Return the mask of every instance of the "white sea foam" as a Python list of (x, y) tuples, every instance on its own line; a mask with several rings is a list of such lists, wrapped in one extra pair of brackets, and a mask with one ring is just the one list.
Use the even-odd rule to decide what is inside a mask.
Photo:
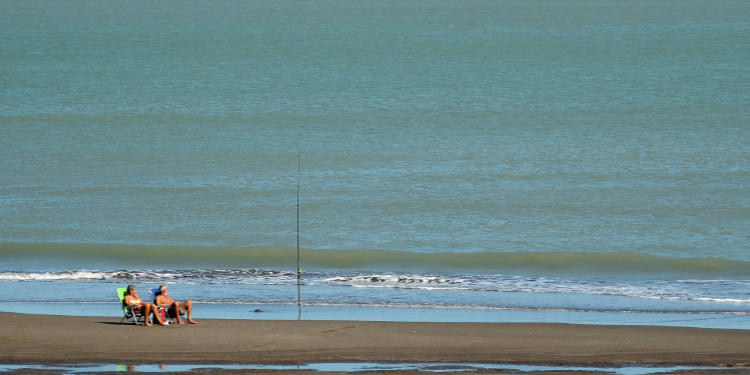
[(7, 281), (61, 281), (66, 280), (73, 281), (78, 280), (82, 281), (89, 280), (127, 280), (150, 279), (165, 279), (174, 278), (178, 276), (177, 274), (168, 272), (138, 271), (92, 271), (79, 270), (75, 271), (43, 272), (0, 272), (0, 280)]
[(349, 276), (338, 276), (326, 279), (324, 281), (339, 283), (360, 284), (374, 283), (395, 284), (460, 284), (466, 281), (462, 279), (455, 279), (433, 276), (398, 275), (389, 274), (385, 275), (377, 274), (371, 275)]
[(84, 271), (72, 271), (70, 272), (50, 272), (34, 273), (12, 272), (6, 272), (0, 273), (0, 280), (15, 281), (32, 281), (30, 280), (41, 281), (68, 280), (84, 280), (91, 279), (98, 280), (111, 278), (112, 273), (108, 273)]

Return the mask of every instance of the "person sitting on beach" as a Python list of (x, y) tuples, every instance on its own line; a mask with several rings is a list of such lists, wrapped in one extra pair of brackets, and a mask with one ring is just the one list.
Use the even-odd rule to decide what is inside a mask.
[(167, 308), (171, 315), (176, 317), (178, 324), (184, 324), (180, 315), (187, 311), (187, 322), (191, 324), (197, 324), (197, 322), (192, 319), (192, 311), (193, 303), (191, 300), (187, 300), (181, 303), (168, 296), (169, 288), (165, 285), (161, 285), (159, 288), (159, 295), (157, 296), (155, 301), (158, 306)]
[(152, 314), (160, 325), (166, 325), (157, 312), (157, 305), (142, 301), (136, 293), (136, 287), (132, 285), (128, 285), (126, 294), (123, 301), (126, 306), (134, 306), (132, 310), (135, 313), (140, 314), (145, 317), (144, 321), (146, 326), (153, 326), (149, 319), (149, 315)]

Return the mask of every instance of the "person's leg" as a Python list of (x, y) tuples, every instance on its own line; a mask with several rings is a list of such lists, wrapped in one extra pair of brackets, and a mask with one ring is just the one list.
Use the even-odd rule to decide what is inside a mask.
[(184, 324), (180, 316), (180, 306), (179, 302), (175, 301), (170, 305), (169, 310), (171, 314), (176, 317), (178, 324)]
[(193, 320), (192, 317), (192, 312), (193, 304), (192, 300), (188, 300), (181, 304), (180, 308), (180, 312), (183, 313), (187, 310), (187, 322), (191, 324), (197, 324), (197, 321)]
[(165, 321), (163, 320), (162, 320), (160, 312), (158, 306), (151, 304), (150, 307), (151, 307), (151, 311), (154, 316), (156, 320), (160, 325), (165, 326), (167, 325)]
[(140, 307), (141, 313), (144, 318), (144, 322), (146, 326), (152, 326), (152, 324), (149, 320), (151, 311), (151, 308), (150, 304), (143, 302)]

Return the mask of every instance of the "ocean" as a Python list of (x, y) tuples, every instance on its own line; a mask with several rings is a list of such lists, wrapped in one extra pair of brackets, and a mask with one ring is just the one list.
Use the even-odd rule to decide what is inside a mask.
[[(119, 316), (114, 288), (135, 284), (144, 298), (150, 289), (167, 282), (176, 298), (196, 301), (196, 318), (394, 320), (643, 324), (750, 329), (750, 24), (750, 3), (743, 1), (596, 0), (236, 1), (0, 1), (0, 306), (0, 311)], [(297, 194), (298, 190), (301, 285), (297, 288)]]

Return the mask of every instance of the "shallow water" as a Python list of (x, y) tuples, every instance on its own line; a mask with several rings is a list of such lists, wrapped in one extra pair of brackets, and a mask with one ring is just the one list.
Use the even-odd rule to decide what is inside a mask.
[(107, 372), (128, 372), (133, 371), (166, 373), (184, 371), (205, 371), (209, 369), (235, 370), (240, 369), (283, 370), (301, 370), (331, 372), (351, 372), (374, 371), (403, 370), (417, 370), (429, 372), (455, 372), (485, 370), (514, 370), (526, 372), (533, 371), (591, 371), (624, 375), (642, 375), (664, 373), (686, 370), (719, 370), (724, 369), (719, 367), (696, 367), (684, 366), (662, 367), (640, 367), (636, 366), (618, 367), (547, 366), (543, 365), (501, 364), (456, 363), (357, 363), (314, 363), (299, 365), (237, 365), (215, 364), (206, 365), (190, 364), (184, 365), (176, 364), (139, 364), (135, 365), (119, 364), (88, 364), (56, 366), (52, 365), (14, 365), (0, 364), (0, 371), (11, 371), (21, 369), (27, 369), (59, 371), (70, 374), (82, 373), (94, 371)]
[[(197, 302), (195, 306), (194, 318), (198, 320), (206, 318), (219, 319), (294, 320), (402, 321), (407, 322), (510, 322), (524, 323), (528, 322), (586, 324), (610, 324), (668, 326), (710, 328), (717, 329), (750, 329), (750, 317), (746, 314), (715, 312), (688, 313), (680, 312), (662, 312), (598, 311), (550, 309), (498, 308), (480, 308), (469, 306), (450, 307), (436, 306), (402, 306), (370, 304), (306, 304), (299, 306), (294, 303), (282, 304), (252, 302), (231, 304)], [(111, 322), (118, 322), (122, 316), (122, 311), (116, 303), (4, 303), (0, 304), (0, 311), (39, 314), (101, 316)]]

